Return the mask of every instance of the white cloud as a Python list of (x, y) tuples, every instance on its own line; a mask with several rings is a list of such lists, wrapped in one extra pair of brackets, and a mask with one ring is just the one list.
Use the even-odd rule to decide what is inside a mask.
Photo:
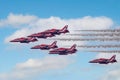
[(106, 74), (103, 78), (102, 80), (120, 80), (120, 69), (118, 69), (110, 71), (107, 73)]
[(17, 27), (21, 26), (28, 25), (31, 23), (35, 22), (37, 19), (37, 17), (32, 15), (24, 15), (20, 14), (18, 15), (11, 13), (10, 13), (6, 19), (1, 19), (0, 22), (0, 26), (7, 26), (11, 25), (9, 26)]
[(70, 56), (50, 56), (46, 57), (42, 59), (30, 59), (24, 62), (16, 64), (16, 65), (12, 71), (8, 73), (1, 73), (0, 76), (0, 80), (25, 80), (29, 78), (29, 80), (30, 80), (31, 77), (35, 77), (33, 76), (40, 74), (38, 75), (42, 74), (47, 71), (51, 70), (60, 69), (64, 68), (69, 65), (69, 64), (74, 62), (73, 59), (70, 58)]
[(85, 16), (85, 17), (77, 19), (71, 19), (67, 22), (72, 23), (71, 26), (73, 26), (73, 29), (104, 29), (108, 28), (113, 25), (113, 21), (109, 18), (104, 16), (97, 17)]
[[(5, 21), (7, 21), (11, 23), (7, 23), (5, 24), (13, 25), (15, 26), (16, 24), (21, 23), (27, 24), (27, 26), (22, 28), (23, 29), (20, 29), (16, 31), (11, 35), (6, 38), (5, 41), (7, 43), (11, 40), (15, 38), (22, 37), (29, 35), (33, 33), (35, 33), (46, 30), (47, 29), (55, 28), (59, 29), (63, 27), (63, 26), (67, 24), (68, 25), (69, 25), (68, 29), (70, 30), (70, 33), (74, 33), (76, 32), (72, 30), (89, 29), (106, 29), (112, 26), (113, 26), (113, 21), (109, 18), (104, 16), (96, 17), (86, 16), (82, 18), (70, 19), (62, 19), (59, 17), (55, 17), (53, 16), (49, 18), (38, 18), (37, 16), (33, 16), (30, 18), (31, 19), (27, 21), (27, 19), (31, 16), (29, 15), (30, 16), (16, 15), (12, 14), (13, 15), (11, 16), (11, 13)], [(16, 21), (15, 19), (19, 17), (20, 18), (20, 22), (19, 20)], [(24, 18), (26, 19), (21, 22), (22, 17), (24, 20)], [(58, 36), (61, 37), (62, 37), (64, 36), (62, 35)], [(64, 37), (68, 37), (66, 36), (66, 35)], [(9, 17), (10, 15), (10, 17), (10, 20)], [(13, 20), (12, 19), (13, 16)], [(71, 36), (67, 36), (69, 37)]]

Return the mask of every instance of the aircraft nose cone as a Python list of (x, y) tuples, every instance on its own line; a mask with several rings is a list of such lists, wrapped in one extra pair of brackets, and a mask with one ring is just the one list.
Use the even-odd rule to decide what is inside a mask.
[(93, 61), (89, 61), (89, 63), (93, 63)]
[(13, 40), (9, 41), (12, 42), (12, 41)]
[(31, 49), (35, 49), (35, 47), (31, 47)]
[(14, 42), (14, 40), (9, 41), (12, 42)]

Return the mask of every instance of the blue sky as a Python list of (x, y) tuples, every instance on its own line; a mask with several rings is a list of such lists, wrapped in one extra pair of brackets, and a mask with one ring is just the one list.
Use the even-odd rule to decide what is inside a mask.
[(100, 15), (105, 16), (112, 17), (114, 19), (119, 19), (119, 17), (117, 15), (120, 13), (119, 8), (120, 8), (119, 4), (119, 0), (99, 0), (101, 1), (95, 0), (90, 1), (88, 0), (74, 0), (76, 1), (70, 0), (66, 0), (62, 1), (58, 0), (45, 0), (27, 1), (29, 0), (23, 1), (15, 0), (11, 1), (5, 0), (0, 0), (0, 7), (1, 13), (1, 17), (5, 17), (11, 12), (15, 13), (30, 14), (39, 16), (45, 18), (45, 17), (54, 16), (59, 16), (63, 18), (75, 18), (82, 17), (87, 15), (96, 16), (102, 16)]
[[(58, 26), (60, 26), (55, 28), (60, 28), (66, 23), (71, 26), (72, 29), (69, 30), (75, 29), (73, 27), (73, 25), (75, 25), (80, 29), (81, 24), (79, 24), (79, 20), (87, 23), (81, 28), (88, 29), (92, 26), (90, 25), (96, 25), (92, 28), (94, 29), (98, 29), (99, 25), (97, 25), (100, 20), (101, 24), (100, 26), (105, 26), (99, 29), (106, 28), (110, 28), (110, 27), (114, 28), (119, 26), (120, 22), (120, 15), (119, 17), (120, 11), (120, 4), (119, 6), (120, 1), (118, 0), (88, 0), (35, 0), (11, 0), (13, 1), (7, 0), (0, 0), (0, 23), (4, 24), (0, 27), (0, 32), (1, 36), (0, 37), (0, 50), (1, 48), (0, 54), (0, 79), (2, 80), (6, 80), (2, 78), (1, 77), (8, 77), (7, 80), (13, 80), (14, 78), (17, 80), (69, 80), (100, 80), (102, 79), (107, 80), (109, 79), (109, 75), (107, 75), (107, 78), (104, 78), (104, 75), (115, 69), (116, 65), (117, 67), (120, 65), (116, 64), (112, 66), (108, 67), (110, 65), (97, 65), (89, 64), (88, 61), (100, 55), (100, 53), (92, 53), (81, 51), (80, 50), (74, 55), (63, 56), (63, 58), (59, 57), (59, 55), (50, 55), (49, 56), (48, 51), (35, 50), (31, 50), (30, 47), (36, 44), (32, 43), (28, 44), (9, 44), (11, 43), (5, 41), (6, 39), (9, 40), (7, 37), (14, 35), (15, 31), (18, 35), (17, 31), (27, 30), (29, 35), (30, 31), (28, 31), (33, 29), (37, 30), (36, 28), (41, 29), (47, 29), (50, 27), (44, 27), (44, 25), (51, 26), (50, 28), (54, 26), (50, 25), (53, 23), (56, 23), (52, 25)], [(49, 62), (47, 62), (46, 57), (49, 59), (59, 61), (57, 62), (53, 61), (53, 64), (51, 60), (51, 63), (50, 63), (51, 64), (46, 66), (50, 66), (48, 70), (45, 67), (45, 70), (40, 68), (40, 70), (38, 67), (38, 73), (37, 71), (32, 73), (32, 70), (27, 69), (22, 79), (20, 79), (16, 74), (16, 78), (14, 73), (19, 73), (20, 70), (22, 73), (21, 69), (28, 64), (30, 59), (32, 59), (33, 63), (32, 67), (31, 69), (36, 70), (34, 66), (33, 65), (38, 66), (35, 63), (39, 64), (36, 59), (45, 65), (44, 62), (48, 64), (49, 64)], [(13, 24), (16, 22), (12, 22), (10, 21), (11, 19), (12, 21), (13, 17), (18, 18), (19, 15), (22, 15), (24, 17), (20, 18), (21, 19), (26, 16), (35, 18), (35, 20), (30, 20), (34, 22), (32, 23), (28, 22), (24, 24), (28, 26), (23, 26), (17, 27)], [(31, 25), (36, 25), (35, 21), (39, 23), (39, 20), (43, 21), (44, 23), (40, 22), (40, 27), (42, 28), (38, 28), (38, 26), (35, 28)], [(44, 19), (51, 23), (45, 24), (44, 20)], [(56, 69), (56, 65), (61, 66)], [(76, 43), (80, 43), (76, 42), (71, 42), (71, 44)], [(71, 24), (70, 22), (71, 18), (73, 20)], [(42, 39), (41, 41), (40, 39), (39, 44), (42, 43)], [(59, 58), (64, 60), (60, 62)], [(46, 43), (50, 43), (51, 41), (50, 42), (46, 40)], [(120, 79), (117, 75), (116, 79)], [(19, 24), (19, 21), (23, 21), (21, 20), (17, 20)], [(61, 65), (63, 62), (64, 66), (62, 66)], [(55, 65), (55, 66), (51, 67), (51, 65)], [(94, 24), (89, 24), (92, 22)], [(31, 76), (34, 74), (36, 76)], [(13, 74), (14, 75), (9, 75), (9, 74)], [(86, 22), (87, 20), (89, 23)], [(113, 77), (116, 76), (115, 74)], [(50, 58), (53, 57), (53, 59)], [(58, 59), (55, 58), (58, 57)], [(119, 67), (118, 70), (120, 70)], [(61, 21), (60, 23), (58, 22)], [(118, 73), (120, 72), (115, 72)], [(95, 75), (97, 76), (92, 76)]]

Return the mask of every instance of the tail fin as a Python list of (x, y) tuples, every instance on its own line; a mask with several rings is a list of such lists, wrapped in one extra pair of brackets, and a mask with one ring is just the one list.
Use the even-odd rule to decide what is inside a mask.
[(57, 41), (55, 41), (49, 46), (53, 47), (56, 46)]
[(115, 59), (116, 57), (116, 55), (114, 55), (109, 59), (110, 61), (111, 62), (117, 59)]
[(60, 30), (63, 31), (67, 30), (68, 26), (69, 25), (66, 25)]
[(75, 44), (69, 49), (72, 50), (76, 48), (76, 44)]

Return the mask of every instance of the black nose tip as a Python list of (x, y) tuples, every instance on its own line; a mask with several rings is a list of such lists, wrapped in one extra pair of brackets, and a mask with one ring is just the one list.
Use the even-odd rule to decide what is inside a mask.
[(89, 61), (89, 63), (92, 63), (92, 61)]
[(12, 39), (10, 42), (14, 42)]
[(33, 47), (31, 47), (31, 49), (36, 49)]

